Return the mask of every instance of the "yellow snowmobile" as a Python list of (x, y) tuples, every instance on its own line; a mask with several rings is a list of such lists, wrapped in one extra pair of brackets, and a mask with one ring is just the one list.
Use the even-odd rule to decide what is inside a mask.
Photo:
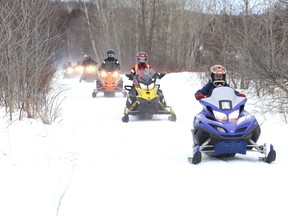
[[(136, 99), (130, 108), (125, 107), (124, 114), (122, 118), (123, 123), (129, 121), (129, 115), (137, 116), (143, 119), (150, 119), (156, 114), (166, 114), (171, 115), (167, 118), (171, 121), (176, 121), (176, 115), (173, 109), (169, 106), (160, 101), (159, 92), (159, 87), (160, 87), (158, 75), (154, 71), (153, 69), (146, 69), (144, 73), (141, 76), (139, 75), (134, 76), (133, 80), (133, 84), (136, 90)], [(134, 87), (130, 85), (125, 85), (125, 90), (129, 91)], [(129, 93), (128, 96), (129, 98)]]

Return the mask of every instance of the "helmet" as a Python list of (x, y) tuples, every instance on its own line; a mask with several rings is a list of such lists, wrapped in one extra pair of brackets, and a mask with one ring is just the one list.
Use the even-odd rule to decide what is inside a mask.
[(224, 66), (220, 65), (213, 65), (210, 69), (210, 73), (213, 84), (218, 87), (219, 86), (223, 86), (225, 84), (226, 80), (226, 68)]
[(88, 59), (89, 56), (86, 54), (84, 54), (83, 57), (83, 59)]
[(111, 49), (107, 51), (107, 56), (113, 58), (115, 54), (114, 50)]
[(139, 52), (137, 55), (137, 62), (140, 63), (147, 63), (148, 59), (148, 54), (144, 52)]

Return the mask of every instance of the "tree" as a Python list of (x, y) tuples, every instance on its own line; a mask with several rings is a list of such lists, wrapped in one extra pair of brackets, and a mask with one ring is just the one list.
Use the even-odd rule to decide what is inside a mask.
[(59, 43), (61, 36), (56, 28), (57, 24), (58, 10), (57, 4), (47, 0), (28, 0), (26, 1), (17, 0), (9, 2), (0, 1), (0, 21), (1, 25), (0, 32), (2, 43), (0, 47), (0, 63), (2, 76), (1, 83), (2, 101), (10, 114), (10, 118), (12, 121), (12, 113), (17, 109), (27, 112), (28, 117), (38, 118), (45, 103), (45, 98), (51, 89), (51, 82), (56, 70), (55, 60), (56, 58), (55, 54), (59, 49)]

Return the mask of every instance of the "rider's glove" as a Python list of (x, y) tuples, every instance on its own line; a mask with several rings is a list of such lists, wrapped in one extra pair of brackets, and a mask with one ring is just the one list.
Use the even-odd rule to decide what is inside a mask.
[(153, 73), (153, 78), (158, 79), (159, 79), (159, 74), (155, 73), (154, 75)]
[(246, 97), (246, 95), (242, 93), (239, 93), (235, 95), (238, 95), (236, 96), (242, 97)]
[(196, 99), (198, 100), (202, 99), (206, 97), (203, 93), (199, 93), (195, 95)]
[(127, 76), (129, 80), (133, 80), (133, 76), (129, 74), (126, 74), (126, 78)]

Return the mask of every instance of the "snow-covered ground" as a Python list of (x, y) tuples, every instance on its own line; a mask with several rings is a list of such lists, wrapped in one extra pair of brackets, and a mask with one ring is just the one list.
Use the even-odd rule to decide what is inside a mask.
[[(113, 98), (104, 98), (101, 94), (96, 98), (91, 98), (94, 83), (80, 83), (76, 80), (62, 80), (61, 89), (67, 89), (63, 94), (66, 98), (63, 103), (63, 113), (58, 124), (44, 125), (39, 121), (28, 119), (9, 123), (1, 109), (0, 132), (0, 215), (7, 216), (56, 216), (109, 216), (113, 215), (138, 216), (148, 216), (227, 215), (287, 215), (286, 203), (288, 191), (287, 183), (288, 145), (285, 135), (288, 130), (288, 126), (282, 123), (278, 115), (269, 113), (264, 116), (254, 112), (261, 126), (262, 133), (258, 143), (273, 144), (277, 153), (277, 160), (271, 164), (258, 161), (260, 154), (250, 153), (226, 160), (219, 160), (203, 156), (202, 163), (195, 165), (188, 163), (187, 157), (191, 156), (192, 137), (191, 133), (192, 121), (196, 113), (201, 112), (201, 106), (194, 98), (195, 91), (200, 88), (201, 84), (196, 73), (171, 73), (161, 80), (161, 86), (167, 102), (176, 112), (177, 122), (169, 122), (166, 116), (156, 116), (151, 120), (137, 120), (131, 116), (129, 124), (121, 121), (126, 99), (120, 94)], [(247, 110), (253, 113), (253, 107), (248, 95)]]

